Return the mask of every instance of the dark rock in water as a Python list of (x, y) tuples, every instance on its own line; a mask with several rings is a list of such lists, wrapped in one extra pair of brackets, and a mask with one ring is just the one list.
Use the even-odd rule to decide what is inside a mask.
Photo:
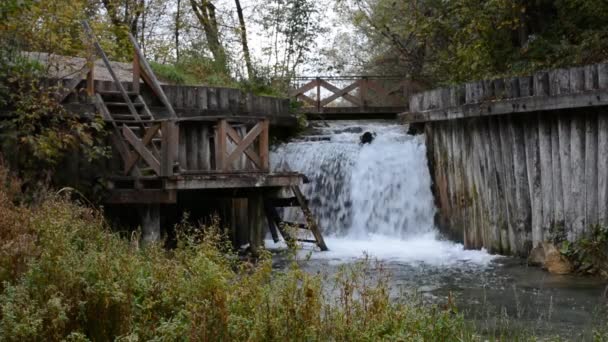
[(334, 131), (335, 134), (344, 133), (361, 133), (363, 132), (363, 128), (361, 127), (350, 127), (343, 129)]
[(371, 143), (374, 139), (375, 137), (375, 133), (367, 132), (366, 132), (360, 136), (360, 143), (363, 144), (367, 144)]
[(409, 125), (407, 133), (409, 135), (418, 135), (423, 133), (424, 131), (424, 125), (420, 123), (413, 123)]

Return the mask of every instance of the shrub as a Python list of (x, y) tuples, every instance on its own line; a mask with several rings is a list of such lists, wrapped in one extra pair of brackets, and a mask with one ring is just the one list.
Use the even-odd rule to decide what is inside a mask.
[(0, 258), (2, 288), (0, 294), (0, 339), (8, 341), (27, 340), (181, 340), (212, 341), (235, 340), (263, 341), (272, 340), (470, 340), (474, 338), (467, 328), (462, 317), (451, 310), (416, 305), (391, 299), (386, 274), (375, 264), (365, 260), (353, 267), (346, 267), (332, 279), (302, 271), (295, 260), (284, 271), (273, 271), (271, 256), (265, 252), (255, 264), (239, 259), (218, 231), (218, 221), (209, 227), (194, 227), (185, 223), (178, 225), (178, 247), (168, 251), (154, 245), (142, 249), (108, 230), (102, 214), (93, 209), (85, 208), (54, 195), (47, 195), (38, 207), (24, 207), (13, 204), (3, 179), (0, 194), (0, 235), (3, 251)]

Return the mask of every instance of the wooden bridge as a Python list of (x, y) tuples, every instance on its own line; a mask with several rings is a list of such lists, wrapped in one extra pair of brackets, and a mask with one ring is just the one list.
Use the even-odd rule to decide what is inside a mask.
[[(133, 78), (130, 83), (120, 79), (91, 29), (85, 21), (84, 27), (95, 54), (91, 56), (80, 76), (64, 82), (66, 91), (59, 95), (66, 107), (81, 109), (90, 103), (102, 117), (111, 131), (109, 139), (113, 150), (113, 158), (102, 176), (108, 181), (109, 195), (107, 202), (108, 206), (131, 207), (140, 213), (144, 241), (160, 240), (161, 234), (161, 222), (169, 209), (179, 208), (180, 212), (204, 210), (207, 203), (217, 211), (223, 212), (224, 224), (230, 225), (230, 234), (238, 246), (248, 242), (254, 251), (263, 244), (264, 233), (267, 226), (276, 242), (280, 234), (288, 241), (297, 240), (317, 244), (323, 251), (327, 249), (319, 229), (299, 188), (305, 177), (295, 172), (271, 173), (269, 159), (269, 134), (271, 122), (280, 124), (274, 116), (255, 112), (263, 108), (276, 111), (282, 100), (268, 101), (250, 96), (239, 102), (234, 91), (212, 93), (205, 88), (191, 87), (186, 91), (161, 85), (139, 48), (134, 38), (130, 36), (134, 49)], [(284, 228), (288, 223), (283, 221), (275, 208), (295, 205), (302, 209), (307, 219), (306, 224), (290, 224), (305, 230), (292, 237)], [(113, 82), (101, 82), (95, 79), (95, 59), (98, 55), (101, 59)], [(177, 110), (173, 107), (176, 102), (189, 104), (195, 110)], [(166, 89), (182, 96), (167, 96)], [(280, 196), (292, 192), (291, 198)], [(82, 93), (87, 95), (83, 104)]]
[(414, 93), (421, 89), (417, 84), (402, 77), (370, 76), (320, 76), (318, 77), (298, 77), (293, 80), (289, 96), (301, 104), (300, 111), (313, 118), (343, 119), (358, 118), (380, 118), (384, 117), (395, 118), (397, 114), (405, 111), (408, 106), (408, 98)]

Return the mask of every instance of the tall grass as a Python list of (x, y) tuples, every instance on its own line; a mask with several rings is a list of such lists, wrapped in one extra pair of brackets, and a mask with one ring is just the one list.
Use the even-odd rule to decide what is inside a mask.
[(325, 341), (420, 340), (430, 341), (473, 340), (474, 336), (466, 326), (461, 316), (437, 307), (426, 307), (391, 301), (386, 278), (380, 276), (371, 277), (367, 263), (345, 269), (331, 281), (303, 272), (294, 261), (285, 271), (273, 271), (270, 255), (264, 254), (256, 264), (239, 259), (219, 232), (217, 223), (209, 227), (193, 227), (186, 224), (177, 225), (179, 246), (171, 251), (157, 246), (139, 248), (135, 240), (129, 241), (109, 231), (103, 217), (98, 211), (50, 194), (38, 205), (26, 207), (13, 202), (19, 187), (2, 172), (0, 181), (0, 341), (83, 340), (122, 340), (258, 341), (289, 340)]

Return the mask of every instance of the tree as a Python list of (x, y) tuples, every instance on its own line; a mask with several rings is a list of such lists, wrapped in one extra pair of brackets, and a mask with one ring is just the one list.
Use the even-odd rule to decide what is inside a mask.
[(248, 79), (252, 82), (255, 78), (255, 73), (252, 62), (248, 44), (247, 35), (247, 31), (242, 8), (239, 0), (235, 0), (236, 10), (237, 10), (237, 14), (239, 21), (239, 28), (242, 47), (247, 71)]
[(215, 5), (209, 0), (190, 0), (192, 9), (204, 31), (208, 46), (214, 58), (216, 65), (221, 71), (225, 71), (227, 74), (228, 68), (228, 63), (226, 51), (220, 41), (218, 25), (216, 14)]

